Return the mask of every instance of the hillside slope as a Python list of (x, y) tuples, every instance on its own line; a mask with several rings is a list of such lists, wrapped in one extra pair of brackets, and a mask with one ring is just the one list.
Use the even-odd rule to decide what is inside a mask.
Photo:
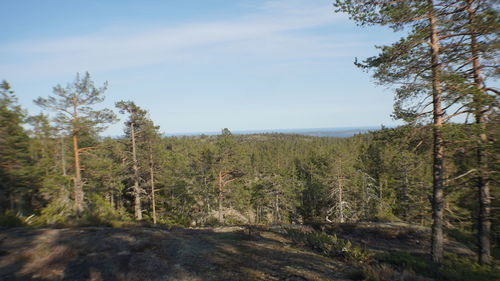
[(351, 266), (307, 250), (291, 246), (287, 240), (274, 232), (262, 232), (258, 235), (249, 235), (240, 228), (232, 228), (165, 230), (146, 228), (129, 228), (83, 227), (81, 228), (51, 229), (21, 228), (0, 229), (0, 279), (5, 281), (18, 280), (138, 280), (328, 280), (350, 280), (346, 277), (353, 271)]

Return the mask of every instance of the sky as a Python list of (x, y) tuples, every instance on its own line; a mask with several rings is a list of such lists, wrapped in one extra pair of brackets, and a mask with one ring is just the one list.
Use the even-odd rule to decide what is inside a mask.
[[(361, 59), (378, 54), (375, 45), (389, 44), (401, 37), (385, 27), (359, 27), (344, 14), (335, 13), (331, 0), (140, 0), (133, 1), (125, 0), (58, 0), (2, 0), (0, 25), (0, 78), (9, 81), (21, 104), (32, 115), (42, 111), (32, 101), (38, 97), (46, 97), (52, 94), (52, 88), (59, 84), (64, 86), (73, 81), (77, 73), (89, 72), (97, 85), (108, 82), (105, 101), (99, 106), (114, 109), (114, 103), (121, 100), (131, 100), (149, 112), (152, 119), (165, 133), (202, 132), (218, 131), (226, 127), (232, 130), (270, 130), (275, 129), (389, 126), (399, 124), (391, 118), (393, 95), (389, 89), (376, 85), (370, 75), (354, 66), (355, 56)], [(111, 125), (105, 134), (118, 135), (122, 133), (124, 116), (119, 116), (121, 121)]]

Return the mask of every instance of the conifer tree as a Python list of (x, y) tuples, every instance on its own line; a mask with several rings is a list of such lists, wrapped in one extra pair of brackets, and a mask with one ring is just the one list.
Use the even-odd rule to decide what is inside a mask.
[(234, 137), (228, 129), (224, 128), (219, 136), (217, 136), (216, 145), (216, 157), (214, 166), (216, 175), (215, 174), (217, 189), (218, 187), (218, 218), (220, 223), (224, 223), (223, 209), (224, 205), (224, 198), (228, 195), (227, 185), (239, 179), (242, 175), (236, 164), (236, 159), (239, 155), (236, 155), (236, 143)]
[(491, 201), (487, 160), (488, 133), (487, 129), (488, 117), (498, 106), (498, 99), (499, 91), (488, 86), (489, 78), (498, 78), (498, 67), (496, 59), (500, 53), (497, 36), (500, 25), (498, 12), (490, 1), (476, 0), (467, 0), (460, 3), (463, 13), (457, 13), (455, 20), (455, 27), (461, 31), (454, 35), (456, 41), (465, 42), (462, 53), (456, 56), (458, 58), (457, 68), (471, 87), (466, 86), (465, 93), (471, 97), (467, 106), (474, 117), (476, 125), (477, 144), (476, 153), (477, 184), (479, 203), (478, 234), (479, 264), (489, 264), (491, 260), (490, 240), (491, 218)]
[(53, 88), (53, 94), (47, 98), (39, 98), (34, 102), (41, 107), (56, 112), (55, 120), (58, 125), (68, 131), (72, 139), (74, 164), (74, 188), (73, 192), (74, 198), (74, 211), (80, 216), (84, 209), (84, 184), (81, 173), (81, 161), (80, 156), (82, 152), (90, 149), (90, 147), (80, 147), (79, 139), (82, 135), (86, 134), (99, 132), (105, 129), (107, 125), (115, 120), (115, 115), (111, 110), (107, 109), (96, 110), (92, 107), (104, 101), (104, 93), (107, 87), (107, 82), (101, 87), (95, 86), (88, 72), (81, 76), (78, 72), (74, 81), (65, 87), (58, 85)]
[(3, 80), (0, 86), (0, 215), (7, 209), (14, 211), (22, 211), (25, 206), (23, 198), (25, 194), (29, 193), (29, 189), (32, 179), (28, 176), (32, 173), (29, 151), (29, 138), (25, 130), (22, 125), (25, 121), (25, 113), (22, 108), (18, 105), (17, 99), (8, 82)]
[(142, 167), (147, 167), (147, 175), (146, 177), (149, 184), (149, 194), (152, 220), (155, 225), (157, 223), (156, 200), (156, 173), (165, 155), (161, 140), (161, 135), (159, 131), (159, 126), (155, 126), (153, 121), (148, 117), (146, 117), (141, 130), (140, 143), (140, 147), (142, 151), (141, 156)]
[(132, 155), (133, 183), (133, 187), (132, 191), (134, 198), (134, 216), (136, 220), (142, 220), (142, 216), (141, 197), (144, 191), (140, 186), (140, 175), (138, 158), (137, 153), (137, 143), (138, 135), (144, 124), (146, 116), (146, 111), (137, 106), (134, 102), (128, 101), (121, 101), (116, 103), (116, 107), (120, 109), (120, 113), (129, 113), (129, 119), (125, 123), (126, 126), (125, 131), (130, 140), (130, 150)]

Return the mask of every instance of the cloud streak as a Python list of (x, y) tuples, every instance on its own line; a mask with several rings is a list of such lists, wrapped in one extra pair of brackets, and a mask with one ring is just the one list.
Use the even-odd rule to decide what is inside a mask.
[(330, 1), (317, 1), (313, 4), (309, 1), (268, 1), (258, 7), (257, 12), (234, 19), (206, 22), (197, 22), (174, 26), (157, 26), (131, 33), (124, 27), (120, 30), (107, 31), (103, 30), (93, 34), (33, 42), (11, 43), (0, 47), (0, 57), (8, 58), (6, 63), (0, 65), (0, 75), (31, 76), (35, 74), (53, 75), (84, 70), (105, 71), (130, 68), (179, 61), (195, 61), (201, 58), (223, 59), (252, 56), (257, 59), (316, 58), (342, 56), (341, 49), (362, 44), (362, 42), (345, 44), (341, 38), (333, 39), (332, 36), (312, 35), (302, 31), (312, 28), (326, 26), (343, 19), (341, 15), (334, 14)]

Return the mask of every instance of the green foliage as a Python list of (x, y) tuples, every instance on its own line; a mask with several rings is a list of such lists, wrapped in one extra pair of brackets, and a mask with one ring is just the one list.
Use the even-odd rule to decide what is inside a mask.
[(87, 71), (83, 76), (77, 73), (74, 81), (65, 87), (58, 85), (53, 88), (53, 94), (47, 98), (38, 98), (35, 103), (45, 109), (51, 110), (57, 113), (55, 121), (61, 126), (68, 129), (73, 133), (84, 134), (89, 131), (96, 132), (101, 132), (106, 128), (106, 124), (114, 122), (116, 118), (115, 114), (110, 109), (93, 110), (91, 106), (98, 104), (104, 101), (104, 97), (103, 93), (107, 90), (107, 82), (101, 87), (96, 87)]
[(83, 217), (82, 222), (97, 223), (108, 224), (112, 221), (126, 221), (130, 220), (129, 216), (125, 213), (115, 209), (100, 195), (94, 193), (89, 196), (89, 207)]

